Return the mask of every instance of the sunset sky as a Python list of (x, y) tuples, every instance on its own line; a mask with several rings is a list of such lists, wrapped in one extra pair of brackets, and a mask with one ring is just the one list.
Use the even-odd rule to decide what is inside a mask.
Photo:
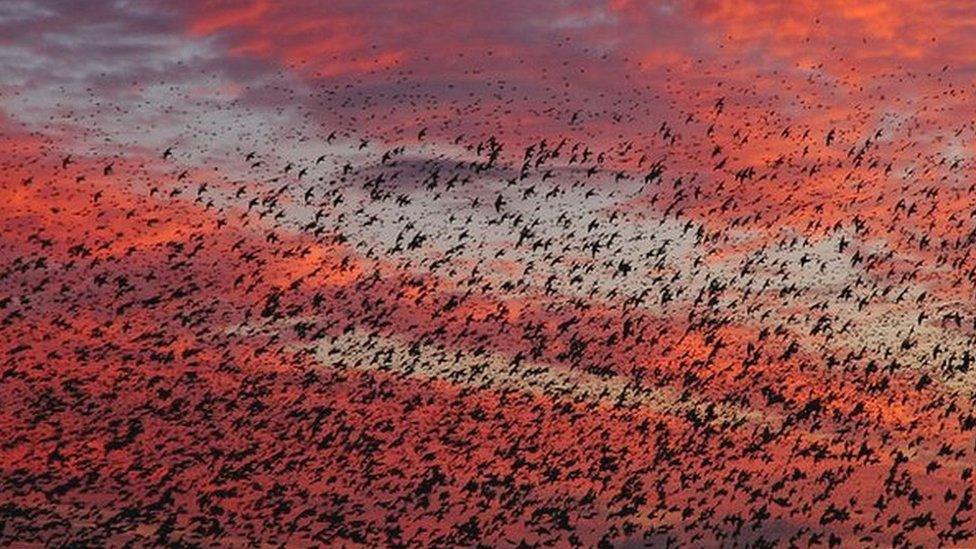
[(48, 2), (0, 1), (0, 473), (0, 543), (164, 543), (392, 546), (641, 545), (971, 545), (976, 331), (976, 163), (976, 7), (957, 1), (610, 1), (602, 2), (122, 1)]

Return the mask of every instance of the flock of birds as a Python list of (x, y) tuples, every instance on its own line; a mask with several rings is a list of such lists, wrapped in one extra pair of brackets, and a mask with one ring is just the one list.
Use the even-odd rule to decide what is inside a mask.
[[(451, 98), (447, 116), (426, 116), (435, 100), (390, 75), (415, 117), (375, 132), (364, 131), (372, 97), (340, 89), (312, 95), (333, 124), (322, 130), (309, 110), (290, 145), (253, 135), (203, 153), (179, 138), (149, 152), (102, 156), (37, 134), (9, 140), (0, 193), (0, 541), (51, 544), (252, 544), (406, 546), (890, 546), (974, 544), (974, 377), (976, 204), (970, 159), (955, 144), (973, 140), (974, 126), (934, 107), (972, 95), (935, 75), (880, 76), (879, 90), (908, 77), (939, 85), (894, 115), (860, 103), (844, 115), (819, 117), (815, 100), (799, 99), (793, 116), (778, 115), (747, 88), (717, 87), (688, 104), (672, 103), (619, 98), (589, 107), (555, 91), (531, 112), (562, 129), (537, 137), (489, 120), (514, 104), (491, 102), (512, 90)], [(241, 121), (229, 116), (198, 136), (233, 135)]]

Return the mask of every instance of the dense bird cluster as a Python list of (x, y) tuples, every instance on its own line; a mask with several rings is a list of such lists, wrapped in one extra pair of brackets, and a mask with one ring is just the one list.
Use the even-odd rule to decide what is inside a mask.
[[(625, 91), (587, 106), (549, 86), (547, 96), (522, 99), (503, 84), (487, 94), (430, 97), (390, 72), (396, 103), (415, 116), (375, 131), (373, 97), (359, 88), (318, 90), (287, 146), (239, 127), (247, 117), (197, 122), (194, 142), (232, 134), (234, 144), (193, 151), (183, 137), (153, 150), (105, 157), (41, 136), (22, 136), (2, 164), (0, 261), (0, 541), (54, 544), (360, 544), (372, 546), (539, 545), (835, 546), (973, 543), (974, 376), (976, 203), (969, 160), (949, 145), (972, 138), (974, 128), (926, 106), (949, 95), (973, 93), (945, 82), (895, 116), (858, 104), (842, 116), (820, 116), (811, 93), (797, 94), (793, 117), (775, 113), (746, 87), (716, 86), (693, 111)], [(507, 109), (531, 113), (554, 130), (538, 138), (491, 119)], [(274, 96), (298, 101), (297, 92), (278, 83)], [(882, 75), (877, 90), (914, 75)], [(333, 124), (324, 129), (311, 122), (324, 110)]]

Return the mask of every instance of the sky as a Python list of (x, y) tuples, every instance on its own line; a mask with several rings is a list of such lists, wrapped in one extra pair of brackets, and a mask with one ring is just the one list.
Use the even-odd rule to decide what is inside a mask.
[(975, 8), (954, 1), (630, 1), (581, 2), (131, 1), (48, 2), (13, 0), (0, 4), (0, 354), (0, 424), (0, 499), (10, 520), (0, 531), (4, 541), (422, 544), (720, 545), (730, 543), (897, 545), (902, 543), (964, 545), (971, 539), (975, 309), (973, 142)]

